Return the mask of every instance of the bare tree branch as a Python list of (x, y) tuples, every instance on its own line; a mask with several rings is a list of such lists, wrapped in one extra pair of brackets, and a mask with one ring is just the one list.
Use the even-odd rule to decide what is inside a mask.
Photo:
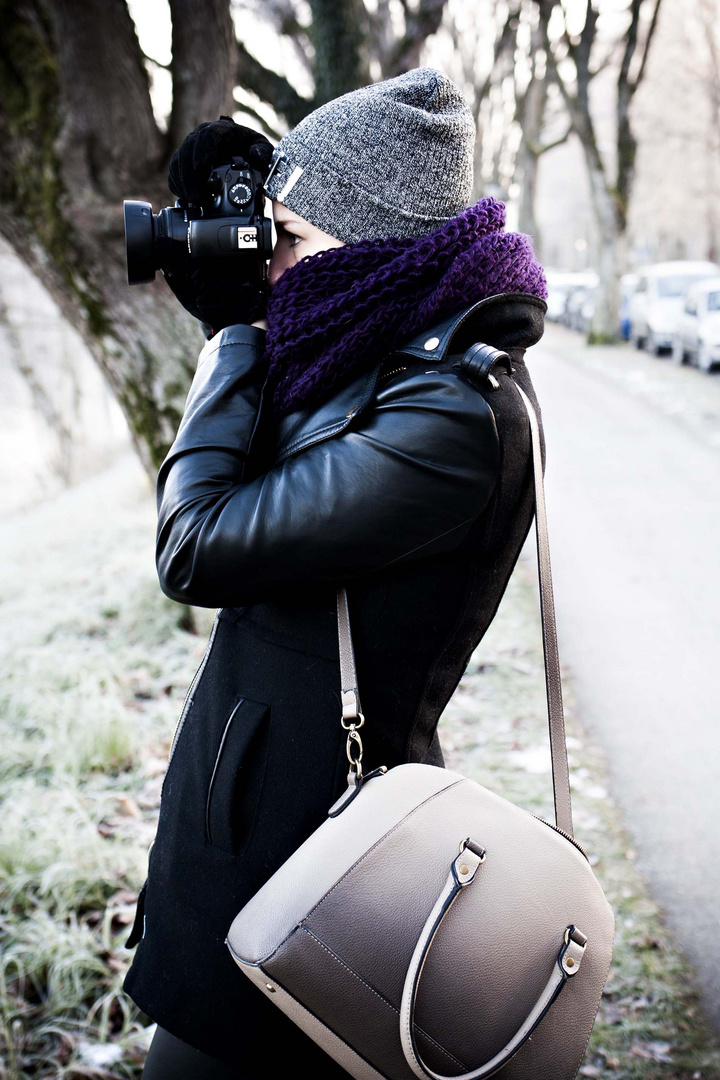
[(266, 135), (278, 141), (280, 140), (281, 134), (271, 125), (267, 121), (259, 112), (248, 103), (244, 102), (236, 101), (232, 111), (242, 111), (250, 116), (258, 122)]
[(151, 56), (142, 49), (142, 57), (145, 62), (163, 70), (170, 71), (171, 69), (171, 63), (163, 63)]
[(300, 22), (296, 3), (292, 0), (231, 0), (231, 7), (247, 10), (272, 25), (278, 35), (289, 41), (299, 61), (309, 74), (312, 74), (313, 50), (309, 39), (308, 28)]
[(428, 38), (437, 32), (441, 24), (447, 0), (421, 0), (415, 12), (405, 5), (405, 34), (395, 45), (385, 67), (386, 77), (393, 77), (413, 68), (419, 66), (421, 52)]
[(547, 143), (538, 145), (535, 151), (538, 156), (544, 154), (560, 145), (564, 144), (572, 133), (574, 128), (570, 124), (563, 135)]
[(633, 84), (632, 92), (635, 92), (642, 81), (644, 76), (651, 43), (655, 33), (661, 4), (661, 0), (656, 0), (655, 6), (646, 38), (645, 45), (639, 70)]
[(173, 103), (168, 129), (167, 143), (169, 151), (178, 146), (187, 133), (203, 121), (217, 119), (221, 113), (227, 113), (232, 107), (232, 76), (236, 65), (234, 31), (228, 0), (204, 0), (203, 5), (190, 0), (169, 0), (172, 19), (172, 55)]
[(395, 38), (390, 0), (377, 0), (377, 8), (374, 12), (366, 8), (367, 26), (368, 24), (367, 41), (370, 54), (379, 62), (382, 78), (390, 77), (391, 59), (393, 53)]
[(637, 46), (639, 17), (642, 4), (642, 0), (631, 0), (630, 9), (630, 23), (625, 36), (625, 46), (618, 76), (618, 86), (622, 91), (623, 107), (627, 104), (632, 94), (632, 86), (629, 80), (629, 73), (631, 62)]
[(589, 71), (589, 80), (593, 79), (610, 65), (614, 58), (617, 50), (617, 43), (613, 42), (607, 50), (605, 54), (595, 65), (592, 70)]
[(289, 126), (294, 126), (314, 108), (314, 102), (300, 96), (287, 79), (262, 65), (247, 49), (243, 42), (238, 41), (236, 45), (236, 57), (237, 61), (236, 80), (239, 85), (251, 91), (261, 99), (271, 105), (276, 113), (285, 118)]
[(489, 92), (494, 80), (498, 63), (510, 45), (515, 40), (514, 25), (518, 15), (518, 7), (511, 5), (506, 18), (499, 33), (496, 37), (493, 52), (493, 63), (485, 79), (476, 92), (475, 107), (477, 111), (482, 102)]

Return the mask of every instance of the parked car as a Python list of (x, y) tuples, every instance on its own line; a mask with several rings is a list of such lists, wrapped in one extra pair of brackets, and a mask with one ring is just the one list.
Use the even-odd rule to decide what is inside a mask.
[(545, 268), (546, 277), (548, 285), (548, 296), (547, 301), (548, 307), (546, 318), (552, 321), (561, 322), (565, 320), (566, 301), (573, 287), (577, 285), (578, 274), (574, 272)]
[(651, 352), (657, 355), (672, 348), (685, 295), (691, 286), (700, 280), (720, 275), (720, 266), (710, 262), (679, 260), (645, 266), (638, 271), (639, 280), (630, 301), (631, 339), (637, 348), (645, 347)]
[(570, 290), (566, 301), (565, 322), (570, 328), (585, 334), (589, 329), (594, 311), (597, 288), (597, 283), (583, 283), (575, 286)]
[(720, 276), (706, 279), (692, 286), (687, 293), (673, 342), (673, 358), (677, 363), (694, 362), (701, 369), (708, 372), (716, 365), (720, 365)]
[(589, 324), (587, 320), (588, 304), (591, 317), (592, 314), (592, 297), (597, 287), (599, 278), (594, 269), (578, 272), (569, 272), (564, 283), (565, 299), (564, 308), (559, 320), (572, 329), (579, 330), (586, 329)]

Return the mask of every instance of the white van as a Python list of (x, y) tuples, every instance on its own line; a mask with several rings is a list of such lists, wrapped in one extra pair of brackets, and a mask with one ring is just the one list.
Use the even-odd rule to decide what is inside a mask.
[(638, 284), (630, 300), (630, 337), (637, 348), (645, 347), (655, 355), (672, 348), (686, 293), (693, 284), (703, 279), (720, 275), (720, 266), (712, 262), (677, 260), (646, 266), (638, 270)]

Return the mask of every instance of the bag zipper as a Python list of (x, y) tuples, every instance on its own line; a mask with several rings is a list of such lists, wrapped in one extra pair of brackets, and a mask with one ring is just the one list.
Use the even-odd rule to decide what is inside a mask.
[(537, 815), (533, 814), (532, 816), (557, 832), (570, 842), (581, 852), (588, 862), (590, 861), (587, 853), (581, 844), (567, 833), (556, 825), (549, 822)]

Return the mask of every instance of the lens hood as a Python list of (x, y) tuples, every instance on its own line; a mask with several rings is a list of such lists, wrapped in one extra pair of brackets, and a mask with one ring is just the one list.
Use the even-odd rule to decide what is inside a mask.
[(125, 232), (127, 273), (128, 285), (151, 283), (155, 278), (156, 269), (154, 257), (154, 227), (152, 205), (145, 201), (123, 200)]

